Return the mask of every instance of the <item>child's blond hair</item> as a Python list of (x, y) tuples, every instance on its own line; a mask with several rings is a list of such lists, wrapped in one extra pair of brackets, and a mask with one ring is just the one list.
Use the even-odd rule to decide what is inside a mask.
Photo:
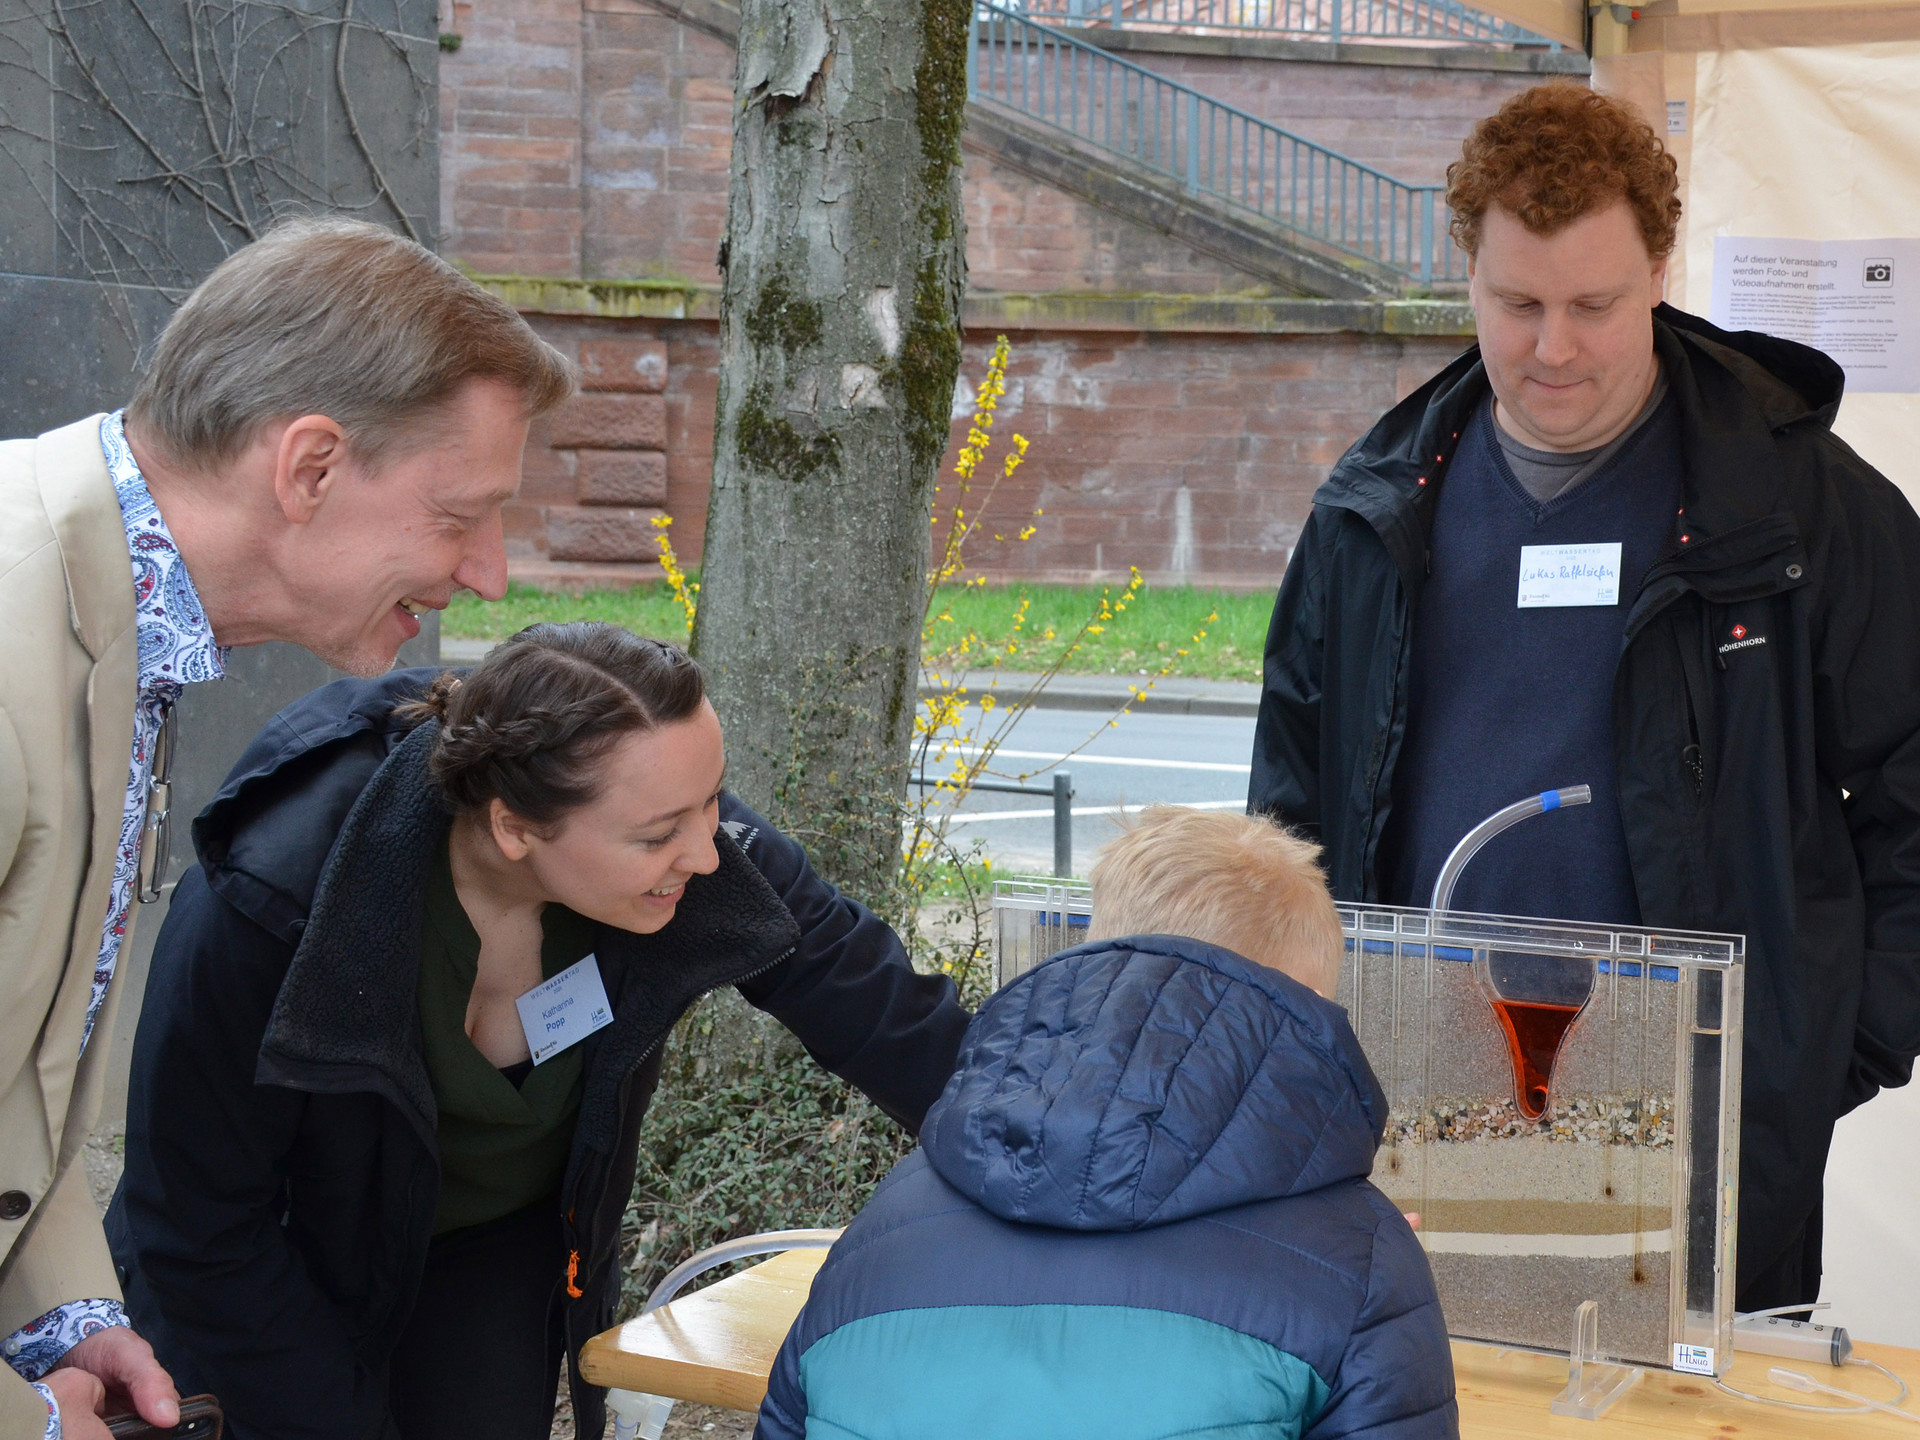
[(1320, 848), (1262, 816), (1154, 804), (1101, 850), (1090, 872), (1093, 906), (1089, 940), (1148, 933), (1184, 936), (1220, 946), (1288, 975), (1331, 999), (1337, 986), (1344, 945), (1339, 917), (1318, 862)]

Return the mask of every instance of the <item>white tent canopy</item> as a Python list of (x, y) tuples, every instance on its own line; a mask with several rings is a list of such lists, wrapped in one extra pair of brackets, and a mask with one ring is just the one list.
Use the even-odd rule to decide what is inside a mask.
[[(1672, 302), (1698, 315), (1710, 311), (1715, 239), (1722, 236), (1832, 241), (1920, 238), (1920, 5), (1856, 0), (1844, 5), (1802, 0), (1772, 5), (1746, 0), (1660, 0), (1623, 28), (1596, 16), (1594, 84), (1635, 104), (1666, 138), (1679, 164), (1685, 210), (1667, 291)], [(1827, 1172), (1824, 1297), (1835, 1302), (1831, 1318), (1852, 1327), (1856, 1337), (1920, 1347), (1920, 1237), (1911, 1221), (1914, 1196), (1920, 1195), (1920, 1086), (1888, 1091), (1840, 1123)], [(1920, 495), (1920, 394), (1850, 392), (1841, 407), (1835, 431), (1918, 502)], [(1483, 7), (1540, 29), (1541, 15), (1509, 3)]]

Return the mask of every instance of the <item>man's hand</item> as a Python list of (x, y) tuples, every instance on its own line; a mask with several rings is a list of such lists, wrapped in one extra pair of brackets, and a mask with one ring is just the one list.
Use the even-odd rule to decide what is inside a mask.
[(60, 1410), (62, 1440), (109, 1440), (109, 1431), (100, 1416), (135, 1411), (150, 1424), (168, 1429), (179, 1422), (179, 1398), (170, 1377), (157, 1361), (149, 1344), (126, 1326), (114, 1326), (92, 1334), (71, 1349), (40, 1381), (52, 1391)]
[(61, 1440), (110, 1440), (110, 1433), (97, 1414), (105, 1399), (105, 1388), (98, 1378), (83, 1370), (54, 1370), (43, 1377), (40, 1383), (52, 1392), (61, 1421)]

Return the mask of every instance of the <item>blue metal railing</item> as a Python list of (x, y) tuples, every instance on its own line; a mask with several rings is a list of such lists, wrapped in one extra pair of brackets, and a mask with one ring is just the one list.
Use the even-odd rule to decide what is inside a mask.
[(1471, 8), (1454, 0), (1020, 0), (1008, 8), (1044, 22), (1158, 30), (1215, 30), (1260, 33), (1333, 42), (1389, 40), (1458, 45), (1495, 45), (1560, 49), (1559, 44), (1504, 19)]
[(1443, 187), (1409, 184), (987, 0), (974, 7), (969, 93), (1169, 177), (1190, 192), (1208, 195), (1421, 284), (1464, 278), (1463, 264), (1449, 239)]

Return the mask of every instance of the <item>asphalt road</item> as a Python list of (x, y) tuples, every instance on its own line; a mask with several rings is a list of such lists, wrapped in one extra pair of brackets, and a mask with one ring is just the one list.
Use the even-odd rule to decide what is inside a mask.
[[(1052, 762), (1077, 749), (1058, 766), (1071, 774), (1074, 791), (1074, 871), (1083, 876), (1100, 844), (1113, 835), (1119, 813), (1159, 801), (1233, 809), (1244, 807), (1254, 723), (1253, 717), (1132, 713), (1110, 728), (1096, 711), (1035, 709), (1023, 714), (1002, 742), (993, 767), (998, 777), (1043, 786), (1051, 784)], [(949, 834), (956, 843), (983, 842), (995, 868), (1024, 873), (1051, 873), (1053, 861), (1053, 808), (1048, 797), (974, 792), (955, 811)], [(970, 734), (976, 712), (971, 712), (959, 729)]]

